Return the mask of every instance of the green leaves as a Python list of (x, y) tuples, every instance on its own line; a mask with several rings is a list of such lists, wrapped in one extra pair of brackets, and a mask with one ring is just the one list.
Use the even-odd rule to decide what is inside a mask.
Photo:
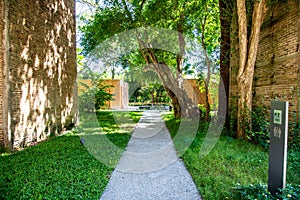
[[(83, 36), (81, 39), (81, 45), (84, 47), (83, 52), (87, 56), (99, 44), (109, 38), (121, 32), (141, 27), (154, 27), (165, 28), (177, 31), (180, 23), (182, 33), (197, 38), (201, 41), (201, 35), (205, 34), (205, 44), (210, 55), (219, 45), (220, 31), (218, 1), (214, 0), (191, 1), (179, 0), (173, 1), (169, 0), (163, 1), (152, 0), (148, 1), (140, 1), (134, 0), (130, 1), (126, 1), (126, 7), (123, 2), (115, 1), (106, 1), (106, 5), (98, 9), (97, 12), (92, 19), (86, 21), (86, 25), (82, 26), (81, 29)], [(205, 30), (202, 30), (202, 24), (206, 23)], [(172, 39), (177, 43), (177, 38)]]
[(110, 85), (106, 85), (100, 80), (94, 80), (91, 87), (88, 85), (83, 83), (79, 83), (85, 88), (85, 91), (78, 97), (79, 105), (79, 109), (80, 111), (89, 112), (93, 112), (94, 110), (98, 110), (102, 107), (106, 106), (107, 102), (113, 99), (113, 94), (109, 93), (109, 88), (111, 88), (114, 86)]

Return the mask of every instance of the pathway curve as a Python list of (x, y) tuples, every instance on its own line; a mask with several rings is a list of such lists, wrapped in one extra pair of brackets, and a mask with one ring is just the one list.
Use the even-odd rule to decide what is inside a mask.
[(186, 169), (182, 161), (178, 158), (170, 135), (158, 111), (145, 111), (134, 131), (126, 149), (123, 154), (116, 168), (113, 172), (109, 182), (100, 200), (185, 200), (197, 200), (201, 199), (196, 187), (190, 175)]

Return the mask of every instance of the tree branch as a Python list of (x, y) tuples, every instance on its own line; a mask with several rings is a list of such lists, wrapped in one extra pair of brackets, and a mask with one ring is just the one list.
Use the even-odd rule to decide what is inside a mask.
[(122, 3), (126, 12), (127, 17), (132, 21), (133, 21), (133, 19), (130, 11), (129, 10), (125, 0), (122, 0)]
[(247, 51), (248, 47), (247, 43), (247, 20), (246, 11), (245, 0), (237, 0), (237, 5), (238, 25), (238, 31), (239, 43), (239, 68), (237, 76), (238, 78), (242, 78), (242, 76), (244, 72), (247, 59)]
[(255, 63), (256, 59), (258, 46), (259, 42), (259, 37), (260, 33), (261, 25), (265, 16), (266, 11), (266, 4), (267, 4), (266, 0), (262, 0), (260, 1), (255, 1), (253, 10), (251, 35), (250, 36), (249, 43), (249, 47), (248, 58), (246, 67), (249, 68), (254, 68)]

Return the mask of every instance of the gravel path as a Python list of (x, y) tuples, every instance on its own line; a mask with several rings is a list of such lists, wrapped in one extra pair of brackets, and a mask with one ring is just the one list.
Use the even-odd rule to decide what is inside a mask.
[(191, 177), (187, 171), (183, 163), (178, 157), (168, 131), (158, 111), (145, 111), (134, 131), (126, 149), (121, 158), (116, 168), (112, 174), (111, 178), (100, 200), (172, 200), (199, 200), (201, 198)]

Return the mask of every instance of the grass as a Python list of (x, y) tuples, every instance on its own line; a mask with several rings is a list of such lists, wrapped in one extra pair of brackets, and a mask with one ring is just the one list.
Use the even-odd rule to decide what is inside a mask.
[[(267, 183), (268, 173), (268, 152), (258, 146), (252, 144), (245, 141), (237, 140), (230, 137), (221, 136), (212, 150), (206, 156), (201, 158), (199, 152), (207, 131), (208, 125), (203, 123), (199, 125), (199, 129), (196, 135), (192, 140), (191, 144), (185, 153), (181, 155), (181, 156), (199, 191), (203, 198), (208, 200), (221, 199), (234, 199), (233, 190), (238, 184), (243, 185)], [(287, 174), (287, 183), (292, 184), (299, 184), (300, 180), (299, 171), (299, 157), (289, 155), (289, 162)], [(174, 139), (181, 121), (174, 119), (173, 115), (169, 114), (164, 116), (166, 123), (172, 137)], [(181, 151), (182, 142), (186, 139), (182, 138), (174, 143), (178, 153)], [(181, 123), (186, 125), (185, 129), (187, 133), (189, 129), (189, 123)], [(191, 141), (189, 133), (186, 135), (187, 139)]]
[[(119, 112), (101, 111), (96, 114), (81, 114), (81, 124), (78, 128), (77, 133), (72, 133), (51, 139), (35, 146), (30, 147), (22, 151), (0, 156), (0, 199), (99, 199), (109, 180), (111, 174), (130, 138), (130, 134), (142, 114), (138, 112)], [(195, 136), (189, 133), (190, 122), (181, 124), (187, 126), (182, 129), (184, 133), (178, 137), (177, 132), (181, 121), (174, 119), (172, 115), (165, 115), (166, 124), (174, 141), (175, 146), (178, 152), (182, 152), (187, 143), (188, 149), (181, 156), (195, 183), (200, 193), (204, 199), (233, 199), (234, 188), (239, 184), (243, 185), (267, 183), (268, 157), (268, 152), (257, 146), (249, 143), (224, 136), (220, 137), (217, 143), (207, 156), (200, 158), (199, 153), (208, 125), (200, 123), (199, 130)], [(299, 157), (299, 151), (290, 151), (288, 157), (287, 184), (300, 184)], [(85, 145), (80, 144), (80, 139), (84, 139)]]
[[(80, 139), (90, 137), (86, 135), (98, 136), (96, 140), (107, 138), (116, 146), (119, 152), (124, 150), (130, 137), (131, 130), (120, 127), (116, 121), (120, 118), (124, 117), (125, 113), (99, 112), (96, 117), (100, 120), (98, 122), (92, 121), (96, 116), (84, 115), (82, 119), (82, 126), (78, 130), (78, 134), (72, 133), (54, 138), (21, 151), (0, 156), (0, 199), (99, 199), (100, 196), (108, 182), (114, 165), (108, 165), (96, 157), (89, 149), (89, 142), (87, 139), (84, 146), (80, 143)], [(131, 127), (136, 123), (141, 115), (141, 113), (129, 113), (131, 123)], [(106, 128), (107, 132), (104, 132), (101, 128), (99, 129), (99, 125)], [(102, 131), (99, 135), (98, 130)]]

